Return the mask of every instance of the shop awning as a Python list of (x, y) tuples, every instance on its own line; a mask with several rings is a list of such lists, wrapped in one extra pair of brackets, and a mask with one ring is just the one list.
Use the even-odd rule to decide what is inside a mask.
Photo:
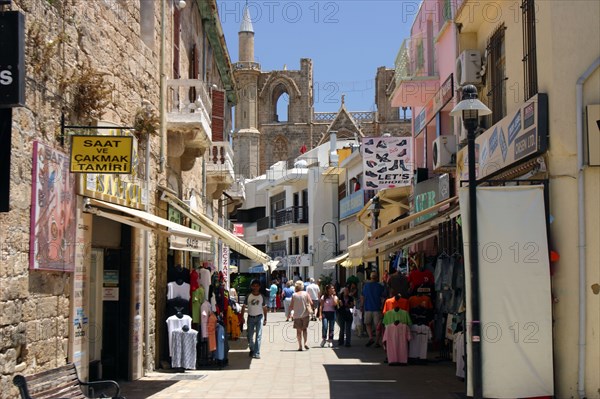
[[(438, 234), (438, 225), (456, 217), (461, 213), (457, 201), (457, 197), (453, 197), (435, 206), (409, 216), (377, 230), (372, 233), (373, 240), (369, 241), (369, 248), (364, 257), (374, 256), (377, 252), (388, 251), (393, 251), (419, 242), (425, 240)], [(431, 213), (449, 204), (449, 207), (436, 215), (436, 216), (418, 225), (411, 228), (406, 228), (410, 222), (418, 218)]]
[(228, 245), (231, 249), (255, 261), (263, 264), (264, 270), (270, 269), (272, 271), (276, 268), (277, 264), (269, 256), (225, 229), (204, 215), (196, 212), (191, 209), (174, 195), (167, 191), (163, 191), (162, 199), (184, 214), (184, 215), (205, 228)]
[(343, 253), (343, 254), (328, 260), (323, 263), (323, 269), (326, 270), (334, 269), (336, 265), (342, 262), (347, 259), (349, 255), (348, 252)]
[[(209, 241), (211, 236), (178, 224), (147, 212), (91, 198), (87, 198), (85, 204), (85, 211), (106, 218), (134, 227), (157, 232), (161, 234), (201, 241)], [(114, 211), (124, 213), (118, 214), (109, 211)]]
[[(407, 186), (405, 187), (396, 187), (383, 189), (377, 192), (376, 197), (378, 197), (381, 202), (381, 206), (385, 208), (390, 205), (399, 207), (408, 210), (409, 206), (405, 203), (407, 198), (409, 197), (412, 191), (412, 186)], [(367, 223), (363, 221), (363, 219), (368, 210), (369, 217), (371, 214), (370, 210), (373, 203), (373, 199), (372, 197), (356, 215), (356, 219), (369, 230), (371, 227), (371, 222)]]

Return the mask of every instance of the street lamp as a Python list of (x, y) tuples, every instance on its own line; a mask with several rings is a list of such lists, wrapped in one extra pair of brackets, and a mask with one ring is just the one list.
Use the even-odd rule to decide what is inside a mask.
[(469, 233), (470, 237), (469, 248), (470, 261), (471, 309), (472, 320), (471, 333), (473, 391), (473, 398), (478, 399), (483, 398), (481, 339), (480, 303), (479, 296), (480, 291), (479, 282), (479, 274), (478, 243), (476, 191), (477, 185), (475, 162), (475, 132), (477, 128), (479, 116), (492, 114), (491, 110), (478, 100), (477, 89), (472, 85), (467, 85), (462, 88), (462, 101), (450, 112), (450, 116), (462, 116), (464, 126), (467, 130), (468, 154), (469, 212)]
[(322, 225), (322, 229), (321, 234), (319, 240), (321, 242), (328, 242), (328, 239), (325, 233), (325, 226), (329, 224), (333, 226), (334, 230), (335, 238), (335, 251), (334, 256), (338, 256), (338, 238), (337, 227), (335, 223), (331, 222), (326, 222)]
[[(325, 233), (325, 226), (329, 224), (333, 226), (334, 230), (335, 240), (335, 251), (334, 256), (335, 258), (338, 254), (338, 239), (339, 239), (337, 231), (337, 227), (335, 223), (331, 222), (326, 222), (322, 225), (321, 234), (319, 240), (321, 242), (328, 242), (328, 239)], [(339, 271), (337, 263), (335, 266), (335, 273), (336, 281), (339, 281)]]
[[(371, 230), (374, 231), (378, 229), (379, 219), (380, 212), (382, 208), (379, 197), (376, 196), (371, 199), (372, 205), (368, 208), (371, 210), (372, 218), (371, 222), (372, 226)], [(378, 249), (376, 249), (376, 264), (377, 272), (382, 276), (382, 270), (380, 270), (380, 260), (378, 252)]]

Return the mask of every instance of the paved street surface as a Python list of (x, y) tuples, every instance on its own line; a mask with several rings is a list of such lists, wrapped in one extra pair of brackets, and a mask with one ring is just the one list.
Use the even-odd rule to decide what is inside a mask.
[(230, 341), (229, 365), (221, 369), (187, 371), (183, 373), (154, 372), (139, 381), (121, 383), (122, 394), (129, 399), (154, 398), (184, 399), (203, 398), (337, 398), (379, 398), (383, 397), (423, 399), (464, 398), (464, 384), (454, 376), (455, 365), (450, 361), (435, 361), (436, 352), (430, 353), (431, 361), (426, 365), (414, 365), (395, 367), (384, 364), (385, 357), (384, 350), (365, 346), (367, 339), (353, 336), (352, 348), (321, 348), (319, 344), (321, 339), (321, 322), (310, 322), (309, 333), (309, 351), (297, 352), (296, 334), (291, 322), (285, 322), (284, 313), (269, 313), (267, 326), (263, 330), (263, 338), (261, 350), (261, 359), (251, 359), (248, 355), (247, 343), (244, 337), (237, 341)]

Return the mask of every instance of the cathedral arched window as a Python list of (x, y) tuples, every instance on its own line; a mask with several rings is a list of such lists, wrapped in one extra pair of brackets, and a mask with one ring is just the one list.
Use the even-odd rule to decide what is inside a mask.
[(288, 122), (290, 100), (289, 95), (288, 89), (284, 84), (280, 83), (273, 89), (272, 96), (272, 100), (273, 108), (272, 113), (274, 117), (274, 122)]

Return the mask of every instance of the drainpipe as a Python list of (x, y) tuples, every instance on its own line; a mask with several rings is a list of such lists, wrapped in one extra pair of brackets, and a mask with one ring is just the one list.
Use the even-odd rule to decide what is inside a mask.
[(584, 150), (583, 127), (583, 85), (589, 77), (600, 65), (600, 58), (599, 56), (578, 79), (576, 85), (576, 123), (577, 145), (578, 189), (578, 225), (579, 271), (579, 352), (578, 379), (578, 394), (580, 398), (585, 398), (586, 338), (586, 272), (586, 238), (585, 211), (584, 207), (585, 203), (584, 170)]
[[(145, 354), (145, 361), (144, 376), (146, 375), (146, 371), (149, 370), (152, 363), (152, 358), (150, 354), (150, 312), (149, 314), (150, 302), (149, 298), (150, 286), (149, 272), (150, 264), (149, 257), (150, 253), (149, 248), (150, 242), (148, 230), (144, 229), (143, 233), (144, 247), (144, 332)], [(147, 139), (145, 159), (145, 170), (146, 190), (148, 190), (146, 197), (146, 211), (149, 211), (149, 199), (150, 191), (149, 189), (150, 179), (149, 175), (150, 171), (150, 161), (151, 139), (149, 135)]]
[(159, 68), (160, 82), (159, 105), (160, 127), (159, 129), (160, 139), (159, 173), (163, 173), (165, 168), (165, 147), (166, 125), (165, 103), (166, 97), (166, 84), (165, 65), (166, 29), (165, 25), (166, 21), (166, 0), (161, 0), (161, 18), (160, 41), (160, 63)]

